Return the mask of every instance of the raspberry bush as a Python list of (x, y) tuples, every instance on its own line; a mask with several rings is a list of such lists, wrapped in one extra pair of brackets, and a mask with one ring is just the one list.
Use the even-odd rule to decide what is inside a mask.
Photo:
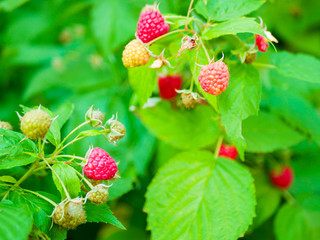
[(147, 240), (254, 240), (320, 240), (320, 178), (318, 173), (320, 169), (320, 52), (317, 28), (320, 20), (316, 11), (320, 6), (319, 1), (211, 0), (161, 0), (155, 3), (149, 0), (133, 1), (101, 0), (81, 1), (1, 1), (0, 6), (1, 12), (0, 85), (1, 89), (0, 134), (0, 240), (50, 239), (55, 240), (73, 239), (112, 240), (132, 239)]

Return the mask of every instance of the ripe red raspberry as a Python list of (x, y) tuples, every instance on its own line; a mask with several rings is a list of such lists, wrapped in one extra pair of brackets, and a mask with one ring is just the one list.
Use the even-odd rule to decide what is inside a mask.
[(238, 155), (238, 151), (237, 151), (236, 147), (233, 146), (229, 146), (222, 143), (219, 151), (219, 156), (221, 156), (232, 159), (232, 160), (236, 160)]
[(122, 59), (123, 63), (125, 67), (130, 68), (140, 66), (142, 66), (148, 63), (150, 57), (149, 53), (146, 48), (139, 40), (135, 39), (133, 40), (127, 44), (123, 52)]
[(84, 173), (89, 179), (98, 180), (106, 180), (110, 179), (114, 177), (117, 171), (117, 166), (114, 159), (104, 150), (100, 148), (94, 148), (91, 152), (88, 158), (88, 160), (86, 164), (83, 169)]
[(109, 195), (107, 187), (103, 185), (98, 185), (89, 192), (87, 193), (87, 197), (92, 203), (97, 204), (102, 204), (106, 203)]
[(292, 168), (289, 166), (285, 166), (280, 169), (275, 169), (270, 172), (270, 179), (274, 186), (275, 186), (283, 190), (284, 190), (288, 189), (291, 185), (293, 181), (294, 176)]
[(21, 118), (21, 122), (20, 126), (23, 133), (26, 137), (33, 140), (39, 139), (44, 139), (46, 134), (49, 130), (52, 120), (50, 118), (49, 114), (44, 111), (40, 109), (36, 109), (28, 112)]
[(259, 51), (264, 52), (266, 52), (269, 45), (268, 40), (264, 37), (260, 35), (256, 35), (256, 37), (255, 42), (257, 46)]
[(13, 129), (12, 125), (8, 122), (0, 121), (0, 128), (3, 129), (9, 130), (13, 130)]
[(164, 99), (169, 99), (174, 98), (178, 93), (175, 91), (180, 89), (182, 85), (182, 79), (180, 75), (171, 75), (173, 76), (167, 75), (169, 76), (163, 76), (158, 78), (158, 84), (160, 97)]
[(169, 25), (165, 23), (164, 19), (162, 15), (159, 11), (154, 9), (150, 9), (150, 10), (143, 11), (140, 15), (137, 27), (137, 35), (142, 42), (147, 43), (160, 36), (166, 34), (169, 30)]
[(226, 64), (222, 62), (215, 62), (208, 65), (203, 66), (200, 71), (200, 73), (198, 79), (203, 90), (208, 93), (214, 95), (218, 95), (220, 94), (227, 88), (229, 79), (229, 73), (228, 68)]
[(71, 200), (71, 202), (65, 203), (67, 202), (63, 202), (58, 205), (55, 209), (53, 213), (53, 217), (54, 223), (65, 229), (73, 229), (77, 227), (77, 226), (86, 222), (86, 214), (84, 209), (83, 208), (83, 203), (79, 201), (75, 201)]

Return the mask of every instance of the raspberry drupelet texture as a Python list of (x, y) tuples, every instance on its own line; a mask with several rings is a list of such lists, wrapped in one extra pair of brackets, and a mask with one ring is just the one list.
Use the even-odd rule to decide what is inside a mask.
[(139, 40), (135, 39), (133, 40), (127, 44), (123, 52), (122, 60), (125, 67), (130, 68), (144, 65), (148, 63), (149, 61), (150, 56), (147, 50)]
[(219, 156), (225, 157), (233, 160), (236, 160), (238, 155), (238, 151), (237, 151), (236, 147), (232, 146), (229, 146), (222, 143), (219, 151)]
[(94, 148), (91, 152), (88, 158), (88, 160), (86, 164), (83, 169), (84, 173), (89, 179), (98, 180), (105, 180), (112, 179), (115, 175), (118, 169), (115, 160), (104, 150), (100, 148)]
[(200, 83), (202, 89), (206, 92), (213, 95), (218, 95), (222, 93), (227, 88), (229, 80), (229, 73), (228, 68), (226, 64), (222, 62), (215, 62), (208, 65), (206, 65), (201, 68), (198, 80)]
[(171, 99), (175, 97), (178, 93), (175, 91), (180, 89), (182, 85), (182, 79), (180, 75), (170, 75), (166, 76), (162, 76), (158, 78), (158, 84), (160, 97), (163, 99)]
[(0, 128), (3, 129), (9, 130), (13, 130), (13, 129), (12, 125), (8, 122), (0, 121)]
[(289, 189), (293, 181), (294, 177), (293, 171), (291, 167), (289, 166), (285, 166), (280, 169), (275, 169), (270, 172), (270, 179), (274, 186), (275, 186), (283, 190)]
[(259, 51), (264, 52), (266, 52), (269, 45), (268, 40), (264, 37), (260, 35), (256, 35), (256, 37), (255, 42), (257, 46)]
[(143, 12), (140, 15), (137, 27), (137, 35), (142, 42), (147, 43), (160, 36), (166, 34), (169, 30), (169, 25), (165, 23), (164, 19), (162, 15), (159, 11), (151, 9)]
[(87, 197), (92, 203), (97, 204), (102, 204), (106, 203), (109, 195), (108, 190), (105, 186), (100, 185), (100, 186), (95, 187), (94, 189), (89, 192), (88, 191)]
[(43, 139), (49, 130), (52, 121), (50, 118), (49, 114), (44, 111), (40, 109), (36, 109), (28, 112), (21, 118), (21, 122), (20, 126), (23, 133), (27, 138), (34, 140), (39, 139)]
[(61, 203), (55, 208), (53, 216), (54, 223), (65, 229), (73, 229), (77, 227), (77, 226), (86, 222), (86, 215), (82, 202), (71, 202), (67, 203)]

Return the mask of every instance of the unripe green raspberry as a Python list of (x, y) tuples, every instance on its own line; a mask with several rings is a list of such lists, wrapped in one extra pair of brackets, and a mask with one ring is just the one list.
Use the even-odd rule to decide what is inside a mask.
[(101, 111), (97, 110), (93, 110), (93, 106), (92, 105), (86, 113), (85, 117), (86, 121), (90, 121), (89, 125), (92, 127), (96, 127), (101, 126), (104, 120), (104, 115)]
[(257, 53), (256, 55), (256, 52), (247, 52), (246, 54), (245, 63), (247, 64), (251, 64), (255, 61)]
[(191, 93), (182, 93), (181, 96), (182, 102), (185, 107), (189, 109), (192, 108), (194, 108), (197, 102), (197, 101)]
[(64, 202), (60, 203), (55, 209), (53, 215), (53, 219), (54, 223), (65, 229), (73, 229), (82, 224), (86, 222), (86, 214), (84, 209), (83, 208), (83, 203), (81, 202), (77, 202), (71, 201), (66, 203)]
[(0, 121), (0, 128), (8, 130), (13, 130), (13, 129), (12, 125), (8, 122)]
[(99, 185), (94, 188), (94, 189), (89, 192), (88, 191), (87, 197), (92, 203), (97, 204), (102, 204), (106, 203), (109, 195), (108, 190), (106, 187), (107, 186)]
[(40, 109), (36, 109), (28, 112), (21, 118), (21, 122), (20, 126), (23, 133), (26, 137), (33, 140), (39, 139), (44, 139), (49, 130), (52, 121), (50, 118), (49, 114), (44, 111)]
[(116, 120), (112, 120), (111, 123), (111, 133), (109, 135), (110, 141), (117, 141), (121, 139), (125, 136), (126, 132), (126, 129), (124, 125), (120, 122)]

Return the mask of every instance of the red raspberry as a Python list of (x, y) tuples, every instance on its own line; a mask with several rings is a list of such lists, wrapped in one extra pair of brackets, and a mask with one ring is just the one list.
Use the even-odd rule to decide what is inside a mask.
[(268, 40), (264, 37), (260, 35), (256, 35), (256, 37), (255, 42), (257, 46), (259, 51), (264, 52), (266, 52), (269, 45), (268, 42)]
[(222, 62), (215, 62), (208, 65), (203, 66), (200, 71), (200, 73), (198, 79), (203, 90), (208, 93), (214, 95), (218, 95), (220, 94), (227, 88), (229, 79), (229, 73), (228, 68), (226, 64)]
[(174, 98), (178, 93), (175, 91), (180, 89), (182, 85), (182, 79), (180, 75), (175, 75), (171, 76), (167, 76), (159, 77), (158, 79), (159, 93), (162, 99), (169, 99)]
[(270, 179), (274, 186), (275, 186), (283, 190), (284, 190), (288, 189), (291, 185), (293, 181), (294, 176), (292, 168), (289, 166), (285, 166), (280, 169), (275, 169), (270, 172)]
[(237, 151), (236, 147), (233, 146), (229, 146), (222, 143), (219, 151), (219, 156), (221, 156), (232, 159), (232, 160), (236, 160), (238, 155), (238, 151)]
[(110, 156), (107, 152), (100, 148), (94, 148), (91, 152), (88, 158), (88, 160), (86, 164), (83, 169), (84, 173), (89, 179), (98, 180), (106, 180), (110, 179), (114, 177), (117, 171), (117, 166), (114, 159)]
[(166, 34), (169, 30), (169, 25), (165, 23), (164, 19), (162, 15), (159, 11), (152, 9), (151, 10), (147, 10), (142, 12), (140, 15), (137, 27), (137, 35), (142, 42), (147, 43), (160, 36)]

